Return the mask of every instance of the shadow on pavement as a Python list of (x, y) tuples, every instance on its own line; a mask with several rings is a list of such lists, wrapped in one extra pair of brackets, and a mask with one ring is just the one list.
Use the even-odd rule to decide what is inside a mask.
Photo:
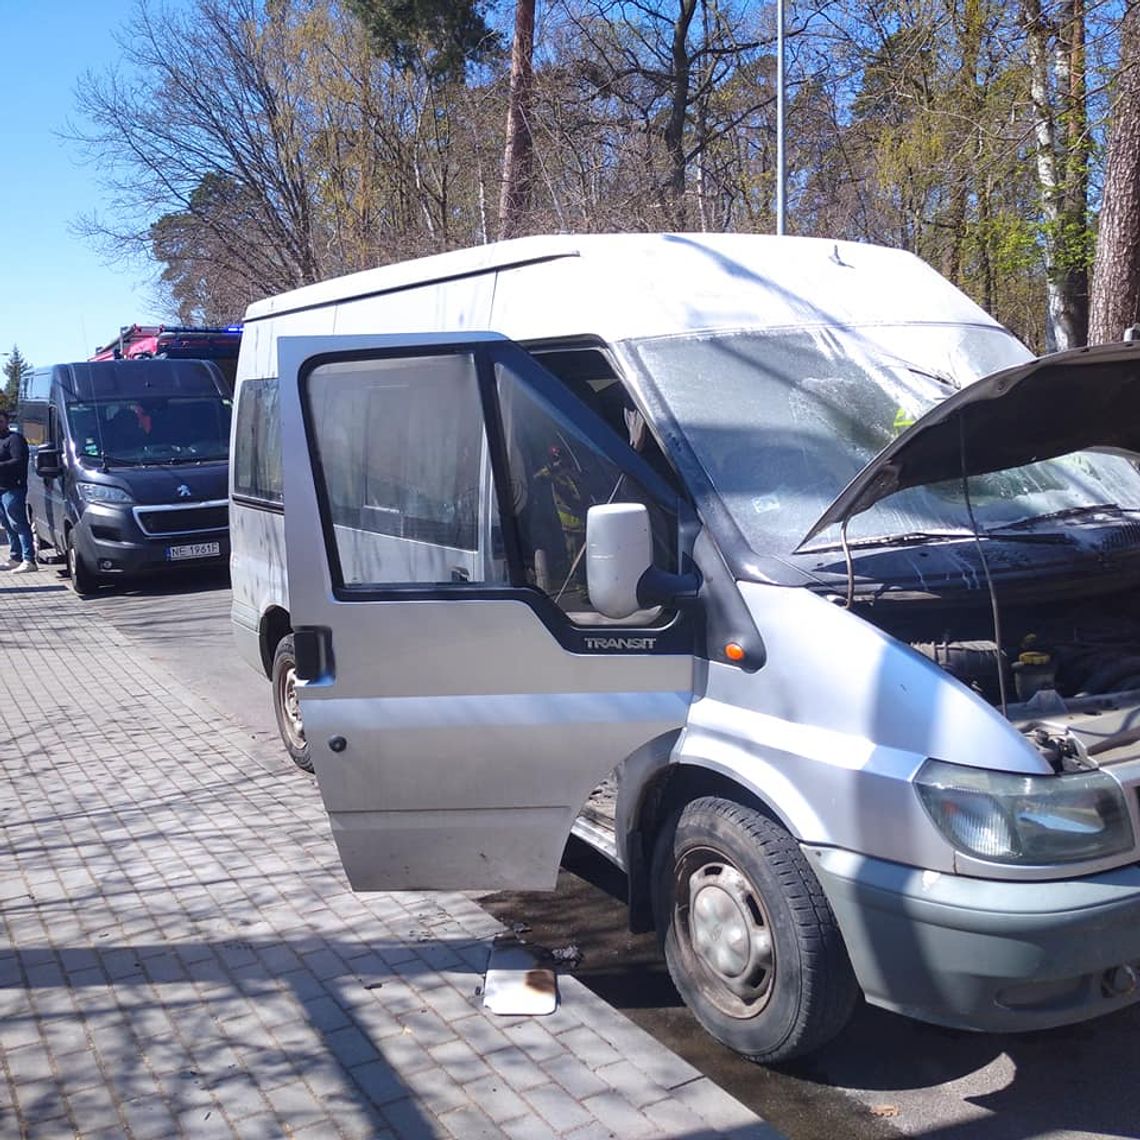
[[(6, 1029), (18, 1033), (26, 1020), (29, 1040), (42, 1030), (57, 1055), (82, 1048), (74, 1063), (61, 1066), (60, 1079), (38, 1088), (20, 1084), (20, 1126), (30, 1134), (60, 1115), (61, 1090), (72, 1106), (79, 1136), (99, 1120), (105, 1133), (107, 1100), (92, 1079), (108, 1083), (129, 1126), (154, 1132), (164, 1112), (190, 1135), (209, 1130), (211, 1115), (224, 1112), (241, 1136), (244, 1120), (272, 1113), (288, 1133), (336, 1123), (409, 1138), (440, 1135), (435, 1118), (472, 1104), (503, 1120), (507, 1102), (532, 1115), (536, 1134), (548, 1134), (544, 1124), (510, 1087), (526, 1091), (542, 1073), (523, 1033), (513, 1040), (510, 1032), (533, 1018), (488, 1016), (481, 1011), (481, 984), (489, 943), (428, 938), (418, 945), (309, 938), (140, 943), (18, 950), (0, 956), (0, 991), (26, 990), (30, 1007), (16, 1014), (7, 1002)], [(752, 1127), (678, 1132), (676, 1140), (745, 1140), (758, 1134)], [(527, 1135), (515, 1114), (514, 1134)]]
[[(292, 1130), (351, 1114), (357, 1125), (370, 1122), (378, 1132), (394, 1126), (403, 1137), (436, 1134), (420, 1103), (439, 1115), (467, 1102), (461, 1087), (486, 1075), (488, 1066), (475, 1055), (481, 1030), (491, 1038), (476, 997), (482, 969), (460, 957), (486, 954), (486, 947), (433, 942), (416, 949), (400, 943), (335, 942), (315, 937), (274, 941), (227, 939), (217, 942), (112, 944), (21, 950), (0, 956), (0, 991), (24, 989), (31, 1000), (21, 1013), (6, 1002), (5, 1031), (33, 1041), (40, 1025), (56, 1055), (91, 1040), (95, 1050), (73, 1070), (61, 1065), (60, 1084), (69, 1100), (82, 1105), (90, 1066), (97, 1066), (121, 1105), (155, 1095), (156, 1080), (168, 1113), (191, 1131), (221, 1109), (233, 1119), (270, 1110)], [(425, 1051), (457, 1038), (472, 1046), (445, 1066), (453, 1085), (439, 1083), (435, 1093), (409, 1089), (396, 1073), (401, 1067), (415, 1073), (433, 1062)], [(41, 1091), (18, 1081), (23, 1128), (57, 1116), (60, 1098), (54, 1085)], [(445, 968), (455, 984), (423, 985)], [(501, 1063), (529, 1063), (517, 1049)], [(447, 1025), (467, 1015), (468, 1025)]]
[(139, 578), (110, 581), (87, 600), (100, 600), (122, 596), (143, 598), (150, 597), (158, 598), (213, 591), (229, 585), (229, 573), (226, 567), (207, 569), (192, 569), (176, 570)]

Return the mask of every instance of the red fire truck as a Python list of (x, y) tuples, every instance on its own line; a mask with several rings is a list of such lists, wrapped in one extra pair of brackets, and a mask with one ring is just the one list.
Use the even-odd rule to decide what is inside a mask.
[(97, 350), (90, 359), (94, 361), (121, 359), (165, 358), (170, 359), (205, 359), (214, 361), (222, 371), (232, 390), (242, 330), (242, 325), (222, 327), (191, 327), (135, 324), (121, 328), (116, 338)]

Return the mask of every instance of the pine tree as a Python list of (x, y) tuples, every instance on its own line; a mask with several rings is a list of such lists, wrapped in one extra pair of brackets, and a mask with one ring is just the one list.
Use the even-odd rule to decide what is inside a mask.
[(10, 411), (14, 411), (17, 405), (20, 386), (24, 378), (31, 375), (34, 366), (21, 354), (18, 346), (14, 345), (11, 353), (7, 354), (3, 367), (5, 381), (3, 391), (0, 395), (0, 408)]

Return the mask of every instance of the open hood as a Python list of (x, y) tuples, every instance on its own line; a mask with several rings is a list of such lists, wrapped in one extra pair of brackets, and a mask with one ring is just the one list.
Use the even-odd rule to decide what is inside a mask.
[(845, 522), (891, 494), (911, 487), (1011, 468), (1089, 448), (1115, 449), (1140, 453), (1140, 342), (1123, 342), (1047, 355), (995, 373), (966, 386), (930, 410), (884, 449), (843, 489), (803, 538), (798, 551), (830, 524)]

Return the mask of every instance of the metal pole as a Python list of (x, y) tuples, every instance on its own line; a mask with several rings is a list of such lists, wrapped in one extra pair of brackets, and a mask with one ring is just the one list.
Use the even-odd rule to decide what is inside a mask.
[(785, 98), (784, 47), (784, 0), (777, 0), (777, 73), (776, 142), (777, 146), (776, 165), (776, 235), (783, 235), (785, 231), (785, 183), (786, 179), (785, 158)]

